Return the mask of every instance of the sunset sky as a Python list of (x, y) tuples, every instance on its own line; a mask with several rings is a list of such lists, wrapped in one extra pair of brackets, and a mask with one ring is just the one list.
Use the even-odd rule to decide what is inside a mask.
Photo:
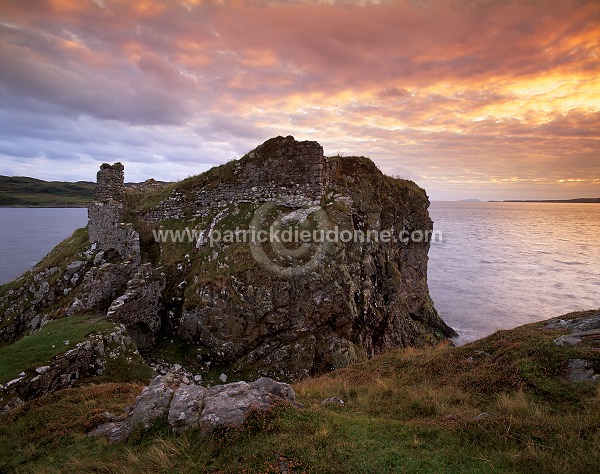
[(52, 180), (93, 180), (101, 162), (124, 162), (127, 181), (181, 179), (243, 154), (274, 135), (292, 135), (299, 140), (318, 140), (328, 155), (351, 154), (370, 156), (385, 173), (414, 179), (435, 200), (472, 198), (489, 199), (540, 199), (600, 197), (600, 1), (421, 1), (224, 1), (0, 0), (0, 174), (29, 176)]

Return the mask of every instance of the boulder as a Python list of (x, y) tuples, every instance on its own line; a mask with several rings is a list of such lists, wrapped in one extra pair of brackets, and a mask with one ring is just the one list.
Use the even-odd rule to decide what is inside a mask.
[(182, 383), (181, 377), (171, 374), (164, 376), (157, 376), (142, 392), (131, 407), (126, 408), (126, 417), (119, 421), (111, 421), (99, 426), (88, 435), (93, 436), (105, 436), (112, 442), (125, 440), (136, 426), (148, 427), (151, 422), (158, 419), (166, 419), (175, 432), (194, 428), (204, 435), (211, 433), (215, 428), (222, 426), (236, 428), (241, 427), (250, 413), (257, 411), (266, 411), (279, 402), (289, 402), (295, 406), (295, 394), (291, 386), (264, 377), (249, 383), (243, 381), (206, 388), (199, 385)]

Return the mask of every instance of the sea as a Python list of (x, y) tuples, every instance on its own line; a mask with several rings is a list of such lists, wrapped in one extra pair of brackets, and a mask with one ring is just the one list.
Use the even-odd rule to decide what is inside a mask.
[[(429, 253), (428, 277), (430, 292), (436, 308), (444, 320), (458, 332), (455, 344), (463, 344), (490, 334), (500, 329), (507, 329), (574, 311), (600, 308), (600, 204), (445, 202), (434, 202), (429, 207), (435, 233)], [(86, 208), (0, 208), (0, 285), (18, 277), (41, 259), (57, 244), (87, 222)]]

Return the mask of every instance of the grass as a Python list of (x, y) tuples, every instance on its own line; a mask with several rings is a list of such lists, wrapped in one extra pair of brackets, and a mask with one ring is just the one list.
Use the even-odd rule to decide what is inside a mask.
[[(54, 274), (44, 277), (43, 280), (48, 282), (50, 291), (54, 291), (57, 281), (63, 274), (68, 264), (78, 259), (85, 259), (84, 253), (89, 247), (87, 227), (75, 230), (73, 234), (59, 244), (47, 255), (29, 271), (25, 272), (22, 276), (12, 281), (0, 286), (0, 329), (10, 323), (32, 305), (33, 294), (29, 291), (30, 285), (39, 286), (35, 282), (35, 275), (46, 270), (56, 267)], [(52, 319), (63, 316), (66, 309), (81, 290), (80, 286), (66, 296), (58, 295), (52, 305), (45, 306), (34, 309), (39, 316), (45, 315)]]
[(177, 182), (170, 182), (143, 192), (129, 188), (126, 191), (124, 200), (127, 208), (130, 210), (146, 210), (155, 207), (162, 201), (168, 198), (171, 193), (173, 192), (178, 184)]
[[(598, 361), (600, 355), (589, 348), (571, 349), (556, 346), (551, 342), (564, 331), (543, 329), (543, 322), (498, 333), (462, 347), (439, 346), (434, 349), (407, 349), (390, 352), (374, 359), (295, 385), (298, 400), (305, 405), (301, 411), (282, 404), (268, 413), (252, 415), (243, 430), (221, 430), (208, 437), (200, 437), (194, 430), (174, 435), (163, 420), (156, 423), (148, 430), (138, 430), (124, 443), (109, 446), (104, 439), (91, 439), (84, 435), (101, 421), (99, 414), (106, 410), (118, 413), (141, 388), (137, 386), (106, 384), (66, 390), (34, 402), (0, 419), (0, 469), (21, 472), (94, 472), (117, 473), (168, 472), (278, 472), (287, 467), (292, 472), (340, 473), (361, 472), (457, 472), (598, 472), (600, 465), (600, 387), (596, 384), (569, 383), (564, 375), (568, 358), (580, 357)], [(344, 406), (321, 405), (321, 399), (337, 395), (347, 402)], [(574, 313), (563, 318), (578, 318), (585, 313)]]
[(70, 263), (77, 258), (82, 258), (80, 255), (90, 247), (88, 239), (88, 226), (75, 230), (73, 234), (59, 244), (33, 268), (34, 272), (53, 267), (58, 266), (63, 270)]
[(132, 384), (118, 384), (110, 383), (60, 391), (30, 402), (24, 407), (16, 410), (4, 416), (0, 428), (0, 472), (44, 472), (45, 466), (55, 465), (74, 455), (84, 452), (90, 444), (84, 434), (102, 421), (101, 414), (107, 411), (117, 411), (123, 406), (133, 401), (136, 394), (141, 390), (141, 386)]
[[(34, 333), (11, 344), (0, 348), (0, 383), (4, 383), (16, 377), (22, 372), (48, 363), (51, 358), (73, 347), (91, 333), (115, 327), (114, 323), (104, 319), (99, 319), (91, 315), (81, 315), (51, 321)], [(63, 343), (68, 340), (69, 346)]]

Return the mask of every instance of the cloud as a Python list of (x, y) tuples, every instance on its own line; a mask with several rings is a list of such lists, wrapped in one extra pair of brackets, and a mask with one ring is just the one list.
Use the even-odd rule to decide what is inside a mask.
[[(328, 153), (369, 154), (387, 172), (414, 176), (436, 196), (446, 197), (471, 186), (496, 192), (498, 182), (511, 183), (557, 182), (561, 177), (599, 178), (600, 46), (600, 6), (594, 1), (547, 2), (395, 1), (322, 1), (180, 2), (107, 0), (85, 3), (56, 0), (37, 0), (33, 3), (9, 2), (2, 5), (0, 56), (0, 108), (0, 172), (31, 171), (38, 176), (62, 174), (92, 180), (97, 162), (117, 159), (132, 164), (132, 173), (140, 178), (188, 175), (241, 154), (277, 133), (321, 141)], [(562, 192), (558, 183), (548, 193)], [(592, 192), (581, 183), (581, 192)]]

